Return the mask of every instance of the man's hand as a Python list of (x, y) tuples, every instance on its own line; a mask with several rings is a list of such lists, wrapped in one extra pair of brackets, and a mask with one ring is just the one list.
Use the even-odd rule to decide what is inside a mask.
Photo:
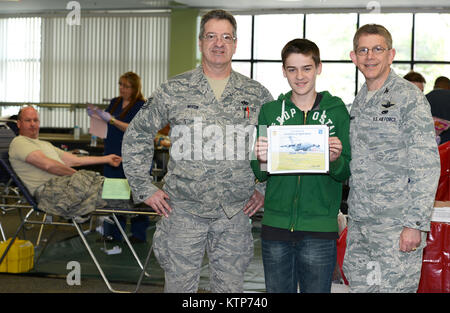
[(114, 154), (110, 154), (106, 156), (107, 158), (107, 163), (112, 166), (114, 167), (118, 167), (120, 164), (122, 160), (122, 157), (118, 156)]
[(341, 155), (342, 149), (342, 144), (338, 137), (329, 137), (329, 154), (330, 162), (336, 161), (339, 157)]
[(267, 158), (268, 144), (267, 137), (258, 137), (257, 141), (255, 145), (255, 154), (257, 158), (261, 163), (265, 163), (267, 162)]
[(404, 252), (408, 252), (415, 251), (420, 244), (421, 242), (421, 234), (420, 230), (406, 227), (404, 227), (400, 235), (399, 246), (400, 251)]
[(259, 191), (255, 190), (253, 194), (250, 198), (248, 202), (246, 204), (243, 209), (244, 213), (250, 217), (256, 213), (264, 204), (264, 195), (262, 195)]
[(153, 208), (159, 215), (163, 215), (168, 218), (168, 214), (172, 211), (172, 209), (165, 199), (169, 199), (169, 197), (164, 191), (160, 190), (156, 192), (150, 197), (145, 200), (144, 203)]

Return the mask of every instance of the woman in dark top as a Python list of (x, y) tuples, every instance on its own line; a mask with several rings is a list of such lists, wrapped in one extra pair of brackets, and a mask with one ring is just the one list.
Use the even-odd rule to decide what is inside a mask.
[[(121, 151), (123, 136), (128, 126), (128, 125), (143, 105), (145, 101), (141, 91), (141, 81), (138, 75), (132, 72), (127, 72), (120, 77), (119, 84), (119, 88), (120, 96), (111, 100), (110, 104), (105, 111), (111, 114), (111, 118), (108, 122), (108, 129), (107, 136), (104, 141), (105, 148), (104, 153), (107, 154), (114, 153), (121, 156)], [(125, 178), (122, 164), (116, 168), (108, 165), (104, 167), (104, 176), (110, 178)]]
[[(105, 111), (96, 108), (92, 109), (88, 109), (88, 113), (91, 117), (93, 111), (108, 123), (108, 127), (107, 136), (104, 140), (104, 155), (113, 153), (121, 156), (122, 141), (125, 132), (130, 122), (141, 108), (145, 102), (142, 92), (142, 86), (140, 77), (135, 73), (131, 72), (127, 72), (120, 76), (119, 83), (119, 97), (113, 98)], [(131, 229), (132, 235), (129, 239), (133, 242), (146, 242), (146, 230), (149, 224), (148, 216), (138, 216), (131, 219)], [(121, 241), (122, 237), (116, 226), (106, 222), (104, 224), (104, 236), (105, 240), (116, 240)], [(104, 176), (108, 178), (126, 178), (123, 169), (122, 164), (118, 167), (114, 167), (107, 165), (104, 166)], [(125, 228), (126, 220), (126, 216), (117, 216), (123, 228)]]

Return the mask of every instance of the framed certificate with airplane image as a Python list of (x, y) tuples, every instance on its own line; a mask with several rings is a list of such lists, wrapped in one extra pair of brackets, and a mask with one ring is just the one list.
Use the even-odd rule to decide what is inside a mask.
[(284, 126), (271, 126), (267, 128), (268, 148), (267, 171), (271, 174), (308, 173), (329, 173), (329, 147), (328, 143), (329, 129), (327, 125), (286, 125)]

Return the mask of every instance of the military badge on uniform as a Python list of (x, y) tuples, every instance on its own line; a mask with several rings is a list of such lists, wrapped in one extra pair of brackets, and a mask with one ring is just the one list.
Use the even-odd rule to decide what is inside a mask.
[(384, 108), (388, 108), (395, 105), (395, 103), (391, 103), (388, 99), (387, 103), (383, 104), (381, 104)]

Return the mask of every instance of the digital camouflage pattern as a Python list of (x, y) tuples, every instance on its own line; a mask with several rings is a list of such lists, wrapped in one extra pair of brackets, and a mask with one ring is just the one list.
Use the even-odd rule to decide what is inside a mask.
[(60, 176), (52, 178), (46, 183), (38, 188), (35, 193), (36, 198), (38, 202), (38, 208), (45, 212), (61, 216), (65, 218), (72, 218), (76, 216), (86, 215), (92, 212), (97, 208), (104, 207), (107, 203), (102, 198), (102, 190), (104, 179), (99, 173), (86, 170), (80, 170), (69, 176)]
[[(430, 105), (421, 91), (409, 82), (399, 77), (392, 69), (387, 80), (381, 88), (366, 103), (367, 89), (366, 83), (357, 95), (351, 108), (350, 135), (352, 157), (351, 164), (350, 191), (348, 199), (349, 211), (349, 224), (346, 253), (344, 263), (345, 274), (350, 278), (350, 286), (353, 291), (366, 290), (368, 262), (376, 262), (371, 264), (379, 264), (382, 278), (378, 285), (381, 290), (388, 291), (390, 286), (410, 290), (415, 291), (410, 282), (417, 286), (420, 276), (420, 264), (421, 247), (413, 253), (398, 252), (399, 237), (403, 227), (415, 228), (425, 232), (430, 230), (430, 221), (438, 182), (440, 175), (440, 161), (435, 136), (434, 125), (430, 111)], [(403, 257), (395, 257), (400, 253)]]
[[(168, 168), (163, 189), (170, 197), (169, 203), (173, 209), (180, 208), (198, 216), (212, 218), (219, 217), (222, 208), (229, 218), (243, 208), (255, 189), (255, 178), (250, 167), (248, 147), (252, 140), (250, 132), (257, 124), (257, 119), (260, 107), (266, 102), (271, 101), (272, 97), (267, 89), (257, 82), (233, 71), (220, 100), (217, 100), (204, 74), (201, 66), (193, 70), (179, 75), (162, 84), (133, 119), (125, 133), (122, 147), (123, 167), (133, 193), (134, 201), (138, 203), (145, 200), (158, 190), (153, 184), (149, 172), (154, 152), (153, 140), (158, 130), (169, 123), (171, 127), (169, 136), (172, 143)], [(229, 129), (237, 130), (235, 134), (230, 135)], [(245, 134), (245, 138), (238, 137)]]
[(204, 218), (189, 214), (181, 209), (174, 209), (168, 218), (163, 217), (158, 221), (153, 240), (154, 255), (165, 272), (165, 284), (164, 291), (169, 293), (192, 292), (197, 292), (199, 281), (202, 261), (206, 250), (208, 254), (210, 278), (210, 291), (216, 293), (242, 293), (244, 276), (246, 270), (253, 256), (254, 243), (249, 220), (242, 210), (229, 219), (222, 210), (220, 218)]
[(70, 176), (58, 176), (51, 179), (46, 183), (42, 185), (36, 190), (35, 195), (38, 202), (38, 208), (45, 212), (63, 217), (67, 219), (88, 214), (99, 208), (106, 208), (128, 210), (133, 209), (133, 204), (131, 200), (109, 199), (102, 199), (103, 184), (105, 177), (96, 172), (87, 170), (79, 170)]

